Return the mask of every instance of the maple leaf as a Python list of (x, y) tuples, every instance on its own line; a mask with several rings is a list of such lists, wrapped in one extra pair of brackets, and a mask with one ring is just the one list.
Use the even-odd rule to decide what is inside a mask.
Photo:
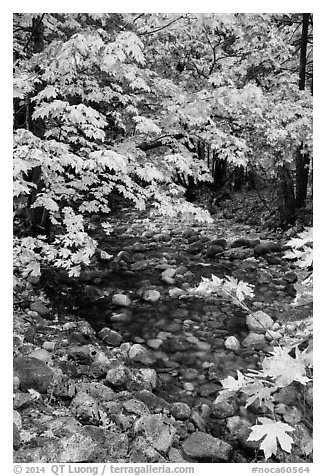
[(247, 297), (253, 297), (254, 295), (253, 290), (253, 286), (243, 281), (242, 280), (238, 282), (235, 278), (228, 276), (226, 276), (225, 285), (226, 289), (230, 291), (235, 293), (236, 297), (238, 298), (240, 302), (244, 300), (246, 296)]
[(306, 365), (305, 356), (298, 351), (295, 359), (289, 355), (290, 350), (288, 349), (278, 347), (274, 349), (272, 357), (265, 357), (262, 363), (262, 373), (266, 376), (272, 377), (278, 387), (284, 387), (289, 385), (294, 381), (298, 381), (303, 384), (305, 384), (311, 380), (306, 375)]
[(75, 266), (70, 269), (69, 268), (68, 275), (70, 277), (77, 277), (79, 276), (81, 271), (81, 267), (78, 265), (79, 266)]
[(25, 273), (26, 275), (30, 273), (31, 275), (36, 277), (41, 275), (40, 267), (40, 263), (37, 261), (32, 261), (26, 266), (25, 271)]
[(223, 388), (226, 389), (233, 391), (236, 391), (242, 388), (248, 381), (248, 380), (244, 374), (242, 374), (238, 369), (237, 371), (237, 375), (238, 379), (235, 378), (231, 376), (229, 376), (221, 381)]
[(312, 243), (313, 241), (313, 229), (312, 227), (308, 229), (307, 229), (297, 235), (299, 236), (295, 238), (291, 238), (287, 243), (287, 245), (291, 247), (296, 249), (300, 248), (308, 243)]
[(274, 398), (273, 398), (272, 394), (277, 388), (273, 386), (268, 386), (259, 380), (255, 380), (254, 382), (245, 386), (241, 391), (249, 396), (246, 403), (245, 407), (247, 407), (254, 403), (258, 399), (260, 406), (265, 405), (269, 410), (273, 411), (274, 406), (273, 402)]
[(289, 453), (291, 452), (291, 447), (293, 443), (293, 439), (286, 433), (294, 431), (294, 428), (284, 423), (280, 422), (276, 422), (267, 418), (262, 417), (258, 419), (261, 424), (259, 425), (254, 425), (251, 429), (251, 433), (247, 439), (249, 441), (258, 441), (264, 438), (264, 439), (260, 445), (260, 449), (264, 451), (264, 455), (266, 459), (270, 458), (272, 454), (276, 455), (277, 451), (277, 444), (278, 442), (283, 450)]

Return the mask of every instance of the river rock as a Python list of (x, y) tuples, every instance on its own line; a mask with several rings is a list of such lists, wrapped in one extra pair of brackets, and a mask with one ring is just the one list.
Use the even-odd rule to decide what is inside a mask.
[(254, 252), (256, 256), (263, 256), (269, 253), (274, 252), (278, 252), (282, 251), (282, 245), (279, 243), (268, 241), (269, 242), (264, 242), (259, 244), (254, 247)]
[(186, 266), (180, 265), (182, 266), (177, 267), (176, 270), (175, 269), (177, 275), (184, 275), (188, 270)]
[(26, 393), (18, 391), (16, 391), (14, 395), (13, 402), (13, 408), (17, 410), (23, 408), (24, 408), (35, 402), (33, 395), (30, 393)]
[(169, 290), (169, 296), (172, 298), (179, 298), (180, 296), (185, 294), (185, 291), (182, 289), (176, 287)]
[(29, 354), (27, 355), (30, 357), (32, 357), (42, 361), (47, 364), (51, 362), (51, 355), (47, 350), (43, 349), (37, 349), (35, 350)]
[(50, 313), (50, 311), (41, 300), (35, 300), (30, 306), (30, 310), (33, 311), (37, 312), (41, 317), (49, 317)]
[(147, 406), (141, 401), (133, 398), (133, 399), (128, 400), (122, 404), (123, 408), (129, 413), (136, 414), (134, 415), (140, 416), (149, 415), (149, 410)]
[(192, 458), (199, 459), (219, 460), (228, 461), (232, 448), (229, 444), (221, 440), (201, 431), (198, 431), (191, 434), (181, 445), (183, 450), (186, 455)]
[(278, 341), (282, 338), (282, 334), (279, 332), (275, 331), (271, 329), (270, 328), (267, 332), (266, 330), (265, 336), (266, 340), (271, 341)]
[(224, 345), (225, 347), (230, 350), (237, 351), (240, 349), (240, 343), (238, 339), (234, 336), (230, 336), (225, 340)]
[(225, 400), (220, 400), (222, 401), (215, 401), (212, 406), (211, 409), (212, 416), (219, 419), (223, 419), (232, 416), (236, 413), (237, 409), (236, 403)]
[(102, 403), (105, 402), (109, 402), (113, 400), (115, 396), (115, 392), (110, 388), (100, 382), (82, 382), (77, 384), (77, 391), (86, 393), (96, 400)]
[(132, 313), (131, 309), (125, 308), (122, 309), (116, 312), (110, 313), (108, 313), (110, 320), (113, 323), (127, 323), (131, 321), (132, 317)]
[(199, 431), (201, 431), (205, 432), (206, 430), (206, 420), (203, 415), (201, 415), (195, 408), (192, 412), (191, 417), (191, 421)]
[(169, 285), (171, 285), (175, 284), (175, 279), (168, 276), (164, 276), (160, 278), (162, 279), (161, 280), (165, 283)]
[(169, 411), (172, 405), (163, 399), (157, 396), (150, 391), (146, 390), (141, 390), (135, 393), (135, 398), (142, 401), (149, 409), (151, 413), (160, 413), (167, 410)]
[(46, 393), (49, 386), (52, 381), (53, 377), (53, 370), (42, 361), (33, 357), (16, 357), (13, 362), (14, 376), (17, 376), (19, 378), (21, 390), (26, 391), (29, 389), (33, 389), (41, 393)]
[(174, 418), (178, 420), (187, 420), (190, 416), (191, 415), (191, 411), (190, 407), (186, 403), (180, 402), (174, 402), (171, 407), (171, 413)]
[(258, 333), (251, 331), (248, 335), (242, 342), (242, 346), (245, 347), (257, 349), (261, 349), (265, 347), (267, 343), (265, 339), (264, 334)]
[(90, 395), (84, 392), (78, 392), (76, 396), (73, 399), (70, 405), (70, 410), (72, 415), (83, 424), (98, 424), (100, 421), (100, 417), (99, 408), (97, 403), (95, 399)]
[(257, 241), (256, 239), (255, 241), (245, 238), (240, 238), (238, 239), (237, 239), (231, 243), (231, 248), (246, 247), (250, 247), (255, 246), (259, 244), (259, 240)]
[(121, 334), (117, 332), (106, 327), (101, 329), (101, 331), (99, 331), (98, 336), (105, 344), (116, 347), (120, 346), (121, 342), (122, 342), (122, 338)]
[[(192, 244), (196, 242), (199, 242), (200, 240), (200, 236), (197, 234), (192, 234), (188, 239), (188, 244)], [(184, 237), (187, 238), (187, 236)]]
[(217, 238), (210, 241), (209, 245), (215, 245), (219, 246), (223, 248), (223, 250), (226, 249), (227, 245), (227, 241), (225, 239), (221, 238)]
[(263, 334), (269, 329), (273, 326), (274, 322), (272, 318), (267, 314), (260, 310), (251, 314), (246, 317), (246, 323), (250, 331)]
[(224, 249), (222, 246), (216, 245), (209, 245), (206, 252), (206, 256), (209, 258), (213, 258), (221, 253), (223, 253)]
[(298, 398), (298, 392), (291, 386), (286, 386), (288, 387), (281, 388), (276, 392), (273, 395), (276, 403), (282, 403), (289, 406), (293, 405), (297, 402)]
[(142, 297), (145, 301), (154, 303), (158, 301), (160, 298), (160, 292), (156, 290), (148, 289), (147, 291), (146, 289), (142, 295)]
[(148, 415), (140, 418), (135, 422), (134, 427), (134, 431), (135, 435), (139, 435), (144, 437), (147, 441), (149, 443), (157, 450), (164, 453), (167, 453), (173, 443), (174, 438), (176, 431), (170, 419), (163, 415)]
[(174, 268), (169, 268), (165, 269), (161, 274), (161, 277), (169, 277), (173, 278), (174, 277), (176, 273), (176, 269)]
[(129, 368), (128, 370), (124, 365), (121, 364), (116, 367), (109, 369), (106, 375), (105, 379), (105, 383), (114, 387), (124, 387), (130, 376)]
[(140, 369), (133, 369), (130, 373), (129, 379), (126, 382), (126, 389), (132, 391), (139, 390), (143, 389), (151, 391), (156, 388), (157, 384), (157, 374), (155, 370), (150, 368), (142, 368)]
[(168, 458), (170, 463), (189, 463), (182, 455), (182, 453), (177, 448), (171, 447), (168, 453)]
[(128, 461), (131, 463), (166, 463), (166, 458), (150, 444), (145, 437), (141, 436), (137, 436), (137, 437), (133, 439), (128, 456)]
[(156, 350), (162, 345), (163, 341), (163, 340), (157, 338), (155, 339), (150, 339), (146, 342), (147, 346), (155, 350)]
[(221, 386), (212, 382), (207, 382), (209, 383), (204, 383), (204, 384), (200, 386), (198, 391), (199, 395), (203, 397), (207, 397), (210, 395), (216, 394), (217, 391), (220, 390)]
[(290, 271), (286, 273), (285, 273), (283, 277), (283, 278), (287, 283), (291, 284), (295, 283), (298, 279), (297, 274), (294, 272)]
[(200, 240), (198, 240), (191, 244), (190, 245), (188, 249), (191, 254), (196, 254), (201, 252), (204, 248), (204, 243)]
[(242, 447), (249, 449), (258, 449), (260, 444), (259, 442), (255, 441), (248, 441), (248, 437), (252, 430), (251, 431), (252, 424), (246, 419), (237, 415), (229, 417), (226, 421), (226, 426), (230, 435), (230, 438), (234, 441), (238, 440)]
[(56, 343), (51, 341), (45, 341), (44, 343), (43, 341), (42, 348), (44, 349), (50, 352), (51, 352), (55, 349)]
[(112, 304), (116, 306), (122, 307), (126, 307), (130, 306), (131, 302), (130, 298), (126, 295), (122, 294), (114, 294), (112, 298)]
[(144, 363), (148, 363), (149, 359), (149, 355), (147, 349), (143, 346), (140, 344), (135, 343), (131, 346), (129, 350), (128, 356), (131, 361)]

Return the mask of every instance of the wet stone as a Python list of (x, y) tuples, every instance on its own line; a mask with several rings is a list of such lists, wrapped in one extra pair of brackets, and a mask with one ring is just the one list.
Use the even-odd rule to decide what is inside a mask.
[(186, 403), (180, 402), (174, 402), (171, 407), (171, 413), (175, 419), (180, 420), (186, 420), (190, 417), (191, 413), (191, 409), (190, 408)]
[(30, 310), (33, 311), (37, 312), (41, 317), (49, 317), (50, 313), (50, 311), (42, 301), (38, 300), (35, 300), (30, 306)]
[(54, 375), (52, 370), (47, 364), (40, 360), (33, 357), (16, 357), (13, 362), (14, 375), (18, 377), (20, 382), (20, 386), (21, 390), (26, 391), (29, 389), (33, 389), (41, 393), (46, 393), (49, 386), (52, 381)]
[(182, 448), (185, 454), (190, 457), (198, 459), (205, 459), (210, 458), (214, 460), (219, 460), (228, 461), (232, 448), (229, 444), (221, 440), (203, 432), (197, 431), (199, 432), (192, 433), (182, 444)]
[(108, 328), (103, 328), (98, 334), (98, 336), (105, 344), (113, 346), (118, 346), (121, 344), (122, 340), (122, 335), (117, 332)]
[(207, 397), (211, 395), (216, 395), (219, 390), (221, 389), (221, 385), (213, 383), (206, 383), (202, 385), (201, 385), (198, 391), (199, 395), (203, 397)]

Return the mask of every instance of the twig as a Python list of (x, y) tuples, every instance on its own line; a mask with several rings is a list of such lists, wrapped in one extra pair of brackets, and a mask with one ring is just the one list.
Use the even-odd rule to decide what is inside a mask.
[(138, 33), (138, 37), (139, 36), (149, 35), (155, 33), (164, 29), (183, 18), (185, 17), (181, 16), (178, 18), (173, 20), (169, 23), (155, 30), (154, 30), (147, 32), (142, 33)]

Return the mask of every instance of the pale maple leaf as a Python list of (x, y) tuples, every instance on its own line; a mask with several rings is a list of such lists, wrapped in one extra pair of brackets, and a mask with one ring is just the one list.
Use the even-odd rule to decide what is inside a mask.
[(221, 381), (223, 388), (228, 390), (235, 391), (239, 390), (240, 389), (245, 385), (247, 384), (248, 380), (244, 374), (242, 374), (238, 369), (237, 371), (237, 375), (238, 379), (233, 378), (235, 377), (229, 376)]
[(294, 428), (284, 423), (280, 422), (276, 422), (267, 418), (258, 418), (260, 425), (254, 425), (251, 429), (251, 433), (247, 440), (250, 441), (258, 441), (263, 439), (260, 445), (260, 449), (264, 451), (264, 455), (267, 460), (270, 456), (277, 454), (277, 444), (278, 442), (283, 450), (289, 453), (291, 452), (291, 447), (293, 443), (293, 439), (286, 433), (294, 431)]
[(245, 407), (247, 407), (254, 403), (258, 399), (260, 406), (265, 405), (269, 410), (273, 411), (274, 406), (273, 402), (274, 398), (272, 394), (277, 389), (273, 386), (268, 387), (262, 382), (256, 379), (256, 381), (248, 385), (242, 389), (242, 392), (248, 395), (247, 401)]
[(289, 355), (290, 350), (283, 348), (275, 348), (272, 357), (266, 357), (262, 363), (262, 373), (268, 377), (272, 377), (278, 387), (284, 387), (289, 385), (294, 381), (298, 381), (303, 384), (305, 384), (311, 380), (306, 375), (306, 367), (305, 356), (298, 351), (295, 359)]

